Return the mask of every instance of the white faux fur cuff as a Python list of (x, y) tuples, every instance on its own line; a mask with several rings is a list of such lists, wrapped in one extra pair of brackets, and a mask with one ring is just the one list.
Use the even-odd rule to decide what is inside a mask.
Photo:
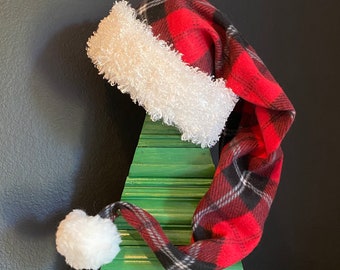
[(182, 134), (182, 140), (187, 140), (205, 147), (213, 146), (217, 141), (228, 117), (239, 98), (227, 87), (222, 79), (214, 80), (208, 75), (195, 68), (190, 67), (182, 61), (179, 53), (172, 50), (165, 42), (154, 37), (150, 27), (137, 19), (136, 11), (128, 5), (126, 1), (121, 1), (114, 5), (109, 15), (100, 22), (98, 29), (88, 41), (87, 53), (99, 71), (112, 85), (117, 84), (119, 89), (124, 93), (129, 93), (133, 101), (144, 107), (153, 120), (163, 119), (163, 123), (176, 126)]

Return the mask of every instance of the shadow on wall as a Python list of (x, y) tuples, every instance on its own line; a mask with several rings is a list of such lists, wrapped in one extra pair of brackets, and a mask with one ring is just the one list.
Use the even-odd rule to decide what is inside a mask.
[[(115, 201), (119, 200), (139, 136), (144, 117), (144, 110), (131, 102), (130, 96), (121, 94), (115, 87), (110, 86), (98, 75), (96, 70), (86, 55), (85, 47), (88, 38), (96, 28), (98, 24), (84, 23), (65, 28), (51, 39), (38, 57), (34, 72), (36, 77), (32, 79), (33, 105), (51, 130), (51, 132), (64, 146), (68, 144), (72, 147), (78, 143), (81, 150), (79, 156), (78, 169), (72, 179), (60, 179), (58, 185), (62, 186), (61, 190), (67, 190), (71, 195), (71, 202), (66, 195), (58, 201), (58, 211), (51, 210), (51, 216), (43, 222), (30, 219), (22, 221), (15, 229), (22, 235), (46, 237), (40, 233), (48, 234), (50, 241), (54, 241), (54, 234), (59, 221), (73, 208), (85, 209), (88, 214), (96, 214), (104, 206)], [(66, 266), (63, 259), (58, 257), (54, 269), (65, 269)], [(42, 88), (53, 92), (46, 94), (41, 92), (41, 88), (33, 84), (38, 82), (47, 86)], [(59, 106), (64, 102), (66, 106)], [(56, 105), (55, 100), (59, 100)], [(63, 197), (63, 193), (58, 196)], [(54, 244), (50, 242), (49, 246)]]
[[(87, 58), (85, 49), (87, 40), (97, 26), (92, 24), (82, 24), (69, 27), (58, 34), (50, 41), (40, 58), (37, 67), (50, 82), (57, 94), (67, 102), (74, 101), (75, 106), (85, 106), (86, 114), (84, 118), (81, 143), (83, 151), (81, 163), (78, 174), (74, 179), (75, 185), (71, 208), (78, 207), (86, 209), (89, 214), (95, 214), (107, 204), (119, 199), (135, 149), (144, 117), (144, 110), (133, 103), (128, 95), (124, 95), (117, 89), (107, 84), (97, 72), (90, 60)], [(65, 129), (72, 129), (72, 125), (80, 125), (69, 121), (73, 116), (69, 116)], [(58, 117), (49, 118), (49, 113), (42, 111), (47, 121), (52, 121)], [(58, 134), (59, 130), (55, 130), (55, 134)], [(46, 104), (42, 109), (47, 108)]]

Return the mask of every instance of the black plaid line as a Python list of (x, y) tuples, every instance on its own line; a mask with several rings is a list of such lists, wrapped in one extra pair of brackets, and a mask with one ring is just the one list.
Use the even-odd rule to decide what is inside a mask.
[(168, 244), (165, 248), (154, 253), (155, 254), (163, 266), (167, 270), (212, 270), (216, 269), (216, 264), (201, 261), (194, 257), (179, 250), (171, 244)]
[(141, 20), (145, 20), (148, 24), (151, 24), (159, 20), (164, 19), (167, 15), (165, 9), (165, 4), (166, 0), (155, 0), (151, 1), (144, 1), (139, 8), (137, 12)]
[(268, 194), (264, 193), (264, 191), (269, 181), (269, 179), (256, 174), (247, 170), (248, 166), (248, 157), (245, 156), (240, 158), (227, 168), (223, 170), (223, 175), (224, 173), (226, 179), (232, 186), (236, 186), (241, 181), (238, 170), (240, 171), (243, 176), (247, 172), (247, 180), (243, 179), (244, 182), (241, 184), (245, 187), (238, 197), (244, 201), (242, 202), (246, 205), (247, 209), (251, 210), (255, 208), (258, 204), (262, 198), (270, 205), (272, 198)]

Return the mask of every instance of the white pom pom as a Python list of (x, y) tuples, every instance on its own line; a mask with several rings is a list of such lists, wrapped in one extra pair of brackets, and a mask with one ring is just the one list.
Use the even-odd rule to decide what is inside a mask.
[(121, 238), (114, 223), (109, 219), (102, 219), (99, 215), (93, 216), (87, 216), (85, 212), (81, 210), (73, 210), (59, 225), (56, 235), (56, 241), (57, 251), (66, 258), (66, 262), (72, 267), (76, 269), (97, 269), (113, 260), (120, 250), (119, 245)]

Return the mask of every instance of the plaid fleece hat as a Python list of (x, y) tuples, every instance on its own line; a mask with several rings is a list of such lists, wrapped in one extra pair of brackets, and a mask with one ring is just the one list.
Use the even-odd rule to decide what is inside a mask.
[[(224, 15), (206, 0), (191, 1), (183, 0), (150, 0), (141, 2), (139, 9), (135, 10), (125, 1), (115, 3), (108, 17), (102, 20), (93, 36), (89, 39), (87, 53), (101, 74), (113, 85), (117, 85), (123, 93), (129, 93), (133, 101), (144, 107), (153, 120), (162, 119), (164, 123), (177, 127), (182, 134), (182, 139), (206, 147), (211, 147), (219, 141), (220, 147), (219, 161), (211, 186), (200, 202), (194, 214), (192, 224), (192, 245), (176, 247), (169, 241), (156, 220), (146, 211), (128, 202), (117, 202), (107, 206), (98, 216), (90, 217), (80, 210), (74, 210), (60, 223), (57, 234), (57, 249), (75, 269), (95, 269), (112, 260), (119, 251), (120, 238), (113, 221), (119, 214), (138, 231), (154, 252), (165, 269), (223, 269), (241, 260), (256, 247), (262, 235), (264, 225), (278, 186), (283, 159), (280, 143), (294, 120), (295, 113), (293, 106), (256, 53)], [(95, 255), (88, 247), (93, 241), (97, 250), (104, 250)], [(92, 235), (90, 240), (85, 234)]]

